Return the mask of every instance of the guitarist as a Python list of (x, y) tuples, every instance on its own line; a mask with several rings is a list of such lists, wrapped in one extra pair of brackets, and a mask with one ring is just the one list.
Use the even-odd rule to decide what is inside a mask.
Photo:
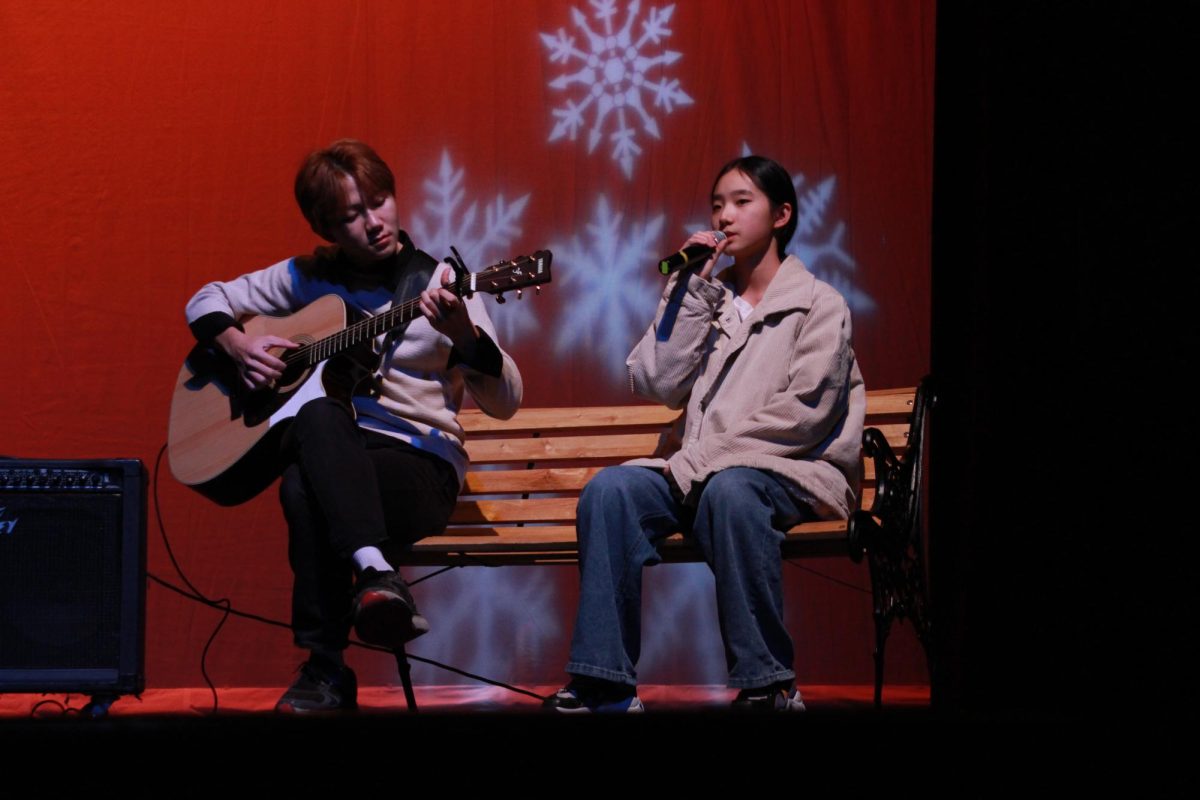
[(494, 327), (479, 296), (463, 299), (448, 290), (452, 271), (418, 250), (400, 226), (393, 173), (366, 143), (346, 139), (308, 155), (295, 178), (295, 198), (313, 231), (332, 245), (229, 281), (206, 284), (186, 305), (187, 321), (198, 340), (215, 344), (233, 360), (247, 389), (266, 389), (282, 376), (285, 365), (277, 353), (299, 346), (277, 335), (247, 336), (236, 321), (245, 314), (291, 314), (321, 296), (334, 292), (365, 315), (387, 310), (392, 303), (419, 296), (421, 314), (399, 335), (386, 339), (370, 392), (347, 402), (324, 397), (306, 402), (284, 432), (278, 454), (281, 501), (289, 532), (289, 561), (294, 574), (292, 623), (296, 645), (310, 652), (297, 678), (276, 705), (278, 711), (302, 713), (356, 708), (356, 677), (343, 659), (351, 624), (362, 641), (395, 649), (430, 629), (391, 559), (404, 545), (445, 528), (469, 463), (456, 414), (466, 389), (484, 412), (500, 418), (512, 417), (521, 402), (522, 381), (515, 363), (496, 343)]

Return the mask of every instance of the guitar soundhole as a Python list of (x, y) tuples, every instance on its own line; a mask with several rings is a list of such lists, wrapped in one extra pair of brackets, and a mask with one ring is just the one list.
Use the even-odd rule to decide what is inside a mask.
[[(305, 349), (314, 343), (315, 339), (310, 334), (291, 335), (292, 340), (301, 346), (298, 350), (290, 351), (297, 360), (286, 369), (275, 385), (275, 392), (279, 394), (286, 394), (296, 389), (308, 375), (311, 367), (305, 358), (301, 357)], [(275, 354), (284, 357), (289, 351), (280, 351)]]
[(309, 374), (309, 368), (305, 366), (297, 365), (286, 369), (276, 384), (275, 393), (280, 394), (287, 394), (295, 390)]

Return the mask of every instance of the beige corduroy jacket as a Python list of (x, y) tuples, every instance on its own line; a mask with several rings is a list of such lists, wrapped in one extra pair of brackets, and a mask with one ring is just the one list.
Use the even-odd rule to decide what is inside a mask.
[(850, 343), (851, 321), (847, 303), (835, 289), (811, 275), (797, 258), (787, 257), (764, 296), (745, 321), (739, 319), (729, 284), (699, 279), (694, 272), (678, 273), (668, 282), (653, 323), (627, 360), (632, 391), (673, 408), (687, 408), (671, 432), (663, 437), (655, 459), (638, 459), (630, 464), (657, 467), (669, 464), (672, 476), (689, 502), (694, 503), (705, 481), (719, 470), (739, 466), (763, 469), (786, 479), (823, 519), (845, 519), (855, 508), (860, 482), (862, 433), (866, 402), (864, 383)]

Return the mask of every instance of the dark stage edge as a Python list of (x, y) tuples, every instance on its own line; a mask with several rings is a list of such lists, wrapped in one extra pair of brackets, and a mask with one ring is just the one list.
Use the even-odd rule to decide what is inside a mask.
[(122, 796), (187, 797), (276, 797), (281, 790), (303, 796), (382, 791), (392, 794), (516, 787), (530, 792), (587, 793), (699, 789), (721, 796), (760, 789), (819, 792), (818, 796), (859, 796), (886, 787), (892, 794), (928, 796), (930, 790), (953, 790), (955, 797), (1008, 796), (1036, 785), (1039, 793), (1111, 786), (1136, 778), (1139, 793), (1176, 790), (1183, 740), (1149, 727), (1128, 728), (1121, 720), (1080, 720), (1030, 714), (948, 717), (921, 705), (893, 705), (878, 713), (869, 706), (817, 705), (805, 714), (744, 715), (709, 706), (693, 711), (663, 710), (628, 716), (569, 716), (529, 711), (442, 711), (412, 715), (398, 710), (314, 718), (284, 717), (270, 713), (230, 712), (215, 716), (138, 714), (95, 720), (77, 718), (0, 719), (0, 742), (10, 774), (37, 775), (39, 784), (82, 790), (85, 797), (105, 784)]
[[(415, 789), (410, 779), (444, 789), (506, 785), (545, 786), (571, 791), (613, 785), (649, 774), (666, 782), (724, 791), (708, 780), (739, 779), (831, 788), (839, 797), (881, 786), (917, 790), (945, 785), (979, 797), (1018, 787), (1036, 771), (1040, 786), (1074, 790), (1141, 775), (1141, 788), (1174, 788), (1184, 739), (1170, 735), (1153, 711), (1110, 697), (1086, 718), (1023, 710), (971, 715), (941, 713), (928, 705), (928, 686), (889, 687), (883, 711), (873, 709), (870, 686), (802, 687), (810, 710), (803, 714), (742, 715), (727, 710), (732, 691), (719, 687), (645, 687), (641, 691), (648, 714), (598, 717), (543, 713), (534, 699), (487, 687), (418, 687), (421, 714), (406, 713), (399, 688), (372, 687), (363, 691), (364, 710), (353, 714), (299, 718), (257, 709), (264, 697), (278, 697), (277, 688), (222, 689), (222, 713), (210, 716), (211, 696), (203, 689), (148, 690), (142, 698), (122, 697), (105, 720), (58, 714), (50, 703), (29, 717), (28, 706), (50, 696), (0, 695), (0, 752), (10, 769), (77, 786), (123, 783), (137, 795), (219, 797), (234, 791), (307, 790)], [(154, 711), (185, 702), (192, 710)], [(1184, 722), (1189, 716), (1177, 708), (1167, 716)], [(71, 707), (81, 707), (86, 697), (69, 697)], [(557, 687), (534, 687), (539, 694)]]

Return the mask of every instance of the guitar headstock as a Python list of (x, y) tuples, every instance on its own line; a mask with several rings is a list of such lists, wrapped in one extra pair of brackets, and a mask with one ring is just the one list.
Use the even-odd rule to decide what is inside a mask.
[(508, 261), (498, 263), (470, 276), (471, 290), (497, 295), (497, 301), (501, 303), (505, 301), (502, 293), (515, 290), (519, 299), (523, 289), (532, 286), (539, 292), (540, 285), (551, 281), (551, 271), (552, 253), (548, 250), (540, 250), (529, 256), (519, 256)]

